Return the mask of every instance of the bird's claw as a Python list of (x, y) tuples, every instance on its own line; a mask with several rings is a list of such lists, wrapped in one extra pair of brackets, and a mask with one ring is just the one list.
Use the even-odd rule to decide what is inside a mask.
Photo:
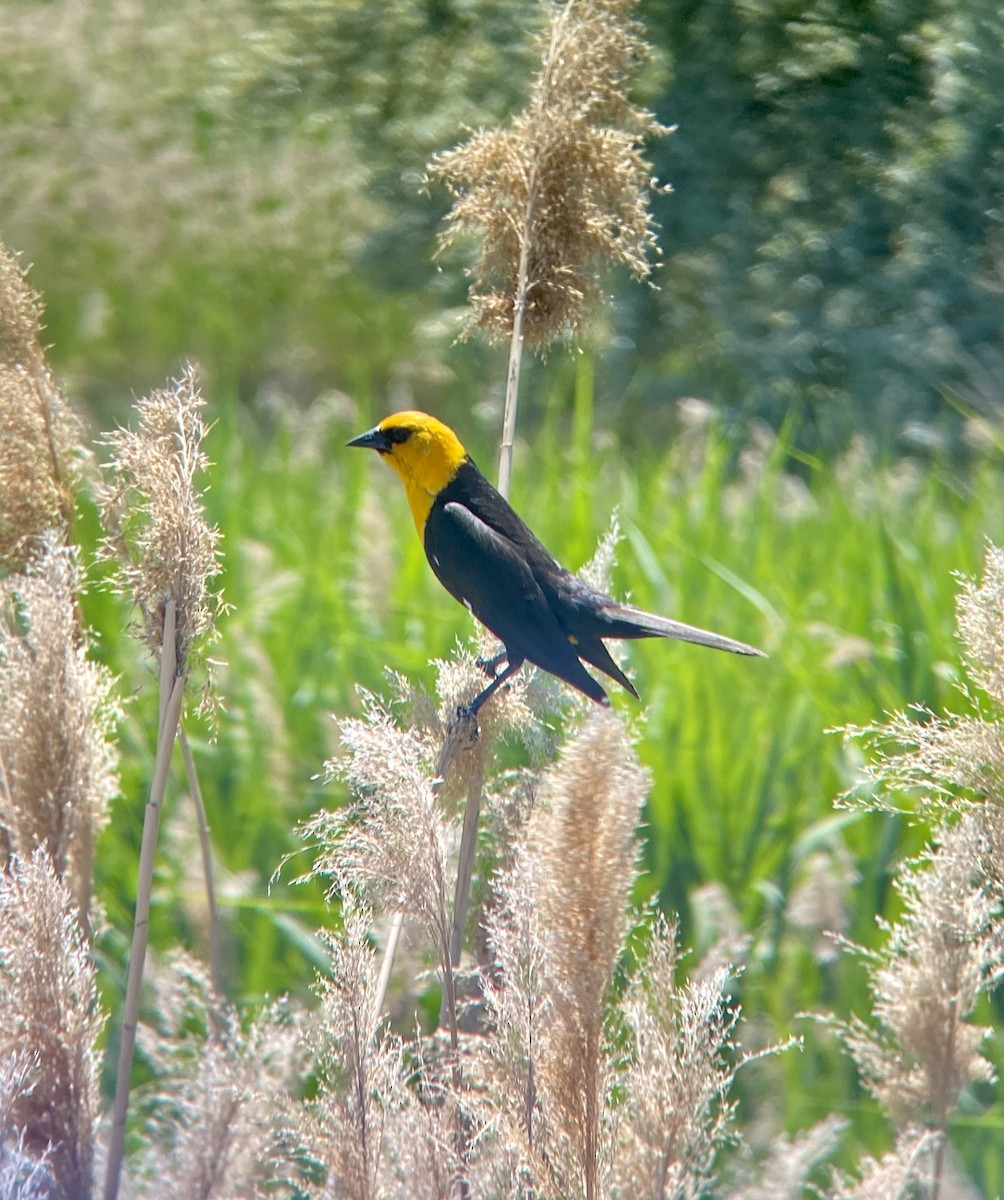
[(456, 721), (458, 726), (466, 725), (469, 738), (472, 744), (478, 740), (479, 730), (477, 719), (477, 711), (472, 704), (461, 704), (456, 710)]

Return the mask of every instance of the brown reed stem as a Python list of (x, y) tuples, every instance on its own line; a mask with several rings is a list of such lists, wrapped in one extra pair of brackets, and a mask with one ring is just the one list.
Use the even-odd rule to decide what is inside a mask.
[(538, 170), (536, 160), (532, 166), (520, 243), (520, 252), (513, 308), (513, 322), (510, 340), (505, 401), (498, 476), (498, 491), (507, 500), (510, 492), (513, 452), (518, 404), (518, 392), (524, 339), (523, 330), (529, 286), (528, 272), (531, 238), (537, 195)]
[(195, 763), (183, 724), (179, 724), (179, 736), (189, 789), (196, 811), (209, 923), (208, 951), (207, 955), (211, 984), (216, 995), (221, 995), (220, 940), (219, 931), (219, 912), (216, 898), (210, 834), (201, 788)]
[(130, 954), (116, 1084), (108, 1151), (104, 1193), (105, 1200), (117, 1200), (124, 1154), (126, 1120), (140, 1004), (141, 989), (149, 932), (149, 920), (155, 852), (172, 751), (179, 724), (186, 677), (176, 674), (176, 603), (170, 599), (165, 606), (164, 631), (161, 653), (158, 735), (153, 776), (145, 812), (138, 876), (133, 936)]

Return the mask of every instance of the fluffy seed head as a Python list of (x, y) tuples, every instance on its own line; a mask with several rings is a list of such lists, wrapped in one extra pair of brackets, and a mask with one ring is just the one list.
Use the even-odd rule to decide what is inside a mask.
[[(510, 337), (516, 304), (525, 303), (523, 332), (527, 344), (540, 349), (577, 331), (598, 293), (597, 272), (609, 263), (626, 266), (637, 279), (646, 277), (658, 248), (645, 198), (651, 175), (641, 149), (643, 138), (666, 132), (650, 114), (629, 102), (626, 92), (628, 77), (647, 53), (639, 26), (631, 17), (636, 0), (572, 0), (565, 4), (543, 4), (549, 23), (539, 38), (542, 64), (527, 108), (504, 129), (478, 131), (462, 145), (431, 160), (430, 175), (443, 181), (455, 199), (442, 240), (445, 245), (474, 230), (482, 237), (472, 285), (473, 323), (495, 341)], [(521, 299), (519, 284), (521, 258), (526, 262), (526, 293)]]
[(208, 464), (202, 445), (207, 429), (202, 416), (204, 404), (194, 369), (188, 364), (178, 379), (137, 402), (138, 423), (136, 430), (121, 429), (105, 438), (112, 450), (108, 483), (100, 496), (106, 533), (105, 555), (119, 565), (118, 588), (132, 597), (140, 613), (140, 636), (156, 652), (163, 639), (165, 607), (170, 599), (175, 603), (177, 620), (176, 649), (178, 671), (188, 673), (193, 647), (212, 633), (223, 606), (222, 597), (208, 586), (220, 570), (217, 548), (220, 532), (206, 521), (199, 476)]
[(31, 1066), (4, 1126), (5, 1148), (7, 1135), (21, 1135), (21, 1145), (29, 1159), (44, 1160), (55, 1186), (47, 1195), (91, 1196), (95, 1129), (99, 1104), (97, 1041), (103, 1023), (97, 1005), (94, 964), (82, 934), (76, 905), (41, 847), (25, 858), (14, 856), (0, 876), (0, 987), (5, 1000), (0, 1007), (0, 1063), (15, 1055), (27, 1056)]
[(0, 581), (0, 792), (0, 849), (25, 857), (44, 844), (58, 873), (66, 878), (86, 913), (90, 884), (92, 850), (118, 786), (113, 731), (118, 713), (111, 693), (112, 679), (106, 668), (88, 658), (80, 633), (76, 597), (80, 582), (72, 551), (49, 544), (26, 572)]
[(65, 404), (47, 366), (40, 341), (42, 307), (40, 298), (29, 286), (17, 258), (0, 241), (0, 564), (16, 570), (23, 566), (47, 531), (65, 529), (73, 506), (68, 480), (80, 432), (78, 423)]

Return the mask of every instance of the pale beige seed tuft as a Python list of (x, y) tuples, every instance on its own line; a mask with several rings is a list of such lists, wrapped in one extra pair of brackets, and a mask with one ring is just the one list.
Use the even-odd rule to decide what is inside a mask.
[(518, 299), (521, 259), (525, 259), (527, 281), (523, 333), (527, 344), (538, 349), (577, 332), (599, 294), (598, 273), (608, 265), (624, 265), (637, 279), (647, 278), (658, 249), (646, 198), (651, 172), (642, 152), (643, 139), (667, 132), (652, 115), (626, 98), (629, 78), (648, 51), (633, 13), (636, 0), (571, 0), (566, 4), (543, 3), (549, 21), (539, 40), (542, 65), (527, 108), (505, 129), (479, 130), (460, 146), (433, 158), (429, 174), (444, 183), (455, 199), (442, 241), (445, 246), (472, 232), (481, 238), (470, 295), (474, 311), (472, 324), (496, 341), (510, 338)]
[(610, 1166), (611, 1149), (603, 1105), (613, 1069), (604, 1044), (606, 1006), (613, 973), (629, 927), (628, 904), (636, 873), (637, 845), (635, 834), (648, 786), (647, 772), (639, 765), (621, 719), (614, 712), (594, 712), (564, 751), (555, 770), (549, 776), (531, 822), (530, 839), (538, 923), (543, 949), (543, 990), (549, 1001), (538, 1046), (537, 1088), (553, 1142), (552, 1150), (569, 1194), (599, 1195)]
[(106, 668), (88, 658), (80, 634), (76, 596), (80, 584), (73, 552), (50, 544), (26, 572), (0, 581), (0, 798), (0, 849), (25, 856), (44, 845), (61, 877), (65, 875), (85, 914), (88, 906), (94, 844), (107, 819), (109, 803), (118, 789), (117, 764), (113, 738), (118, 711), (112, 695), (112, 677)]
[(18, 259), (0, 241), (0, 565), (19, 571), (26, 563), (48, 531), (64, 531), (72, 514), (72, 461), (80, 435), (79, 424), (66, 405), (50, 373), (40, 341), (42, 309), (41, 299), (30, 287)]
[(44, 849), (40, 848), (27, 857), (13, 857), (0, 875), (0, 986), (4, 999), (0, 1007), (0, 1063), (22, 1055), (31, 1064), (11, 1105), (3, 1136), (18, 1137), (26, 1159), (44, 1162), (51, 1184), (44, 1194), (73, 1197), (93, 1194), (94, 1137), (100, 1101), (96, 1044), (103, 1022), (98, 1008), (94, 964), (79, 923), (77, 907)]
[(180, 953), (160, 967), (154, 978), (154, 1016), (140, 1028), (140, 1044), (152, 1077), (137, 1098), (145, 1130), (130, 1166), (138, 1195), (152, 1197), (210, 1197), (229, 1200), (263, 1195), (296, 1171), (295, 1162), (302, 1150), (298, 1134), (299, 1101), (298, 1090), (306, 1068), (296, 1053), (296, 1025), (283, 1001), (262, 1005), (250, 1022), (213, 992), (203, 967)]
[(191, 654), (215, 633), (215, 624), (223, 609), (222, 596), (209, 585), (220, 572), (218, 551), (219, 531), (206, 520), (200, 477), (208, 463), (202, 446), (207, 430), (202, 414), (205, 405), (194, 370), (189, 364), (178, 379), (137, 402), (137, 429), (121, 429), (104, 439), (112, 451), (106, 486), (102, 489), (101, 504), (107, 537), (103, 553), (118, 564), (118, 588), (132, 598), (140, 613), (140, 636), (151, 649), (158, 652), (163, 638), (165, 607), (173, 599), (177, 618), (176, 658), (179, 675), (191, 671)]

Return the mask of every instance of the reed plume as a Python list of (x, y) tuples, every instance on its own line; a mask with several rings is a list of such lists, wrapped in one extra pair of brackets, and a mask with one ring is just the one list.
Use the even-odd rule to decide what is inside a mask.
[(565, 4), (542, 4), (548, 23), (538, 39), (540, 66), (527, 107), (504, 128), (477, 131), (466, 143), (432, 158), (429, 175), (444, 182), (455, 199), (442, 240), (445, 246), (472, 231), (482, 238), (471, 286), (472, 328), (484, 330), (492, 340), (507, 339), (515, 333), (537, 350), (576, 332), (599, 295), (598, 272), (609, 263), (622, 264), (638, 279), (646, 278), (659, 251), (645, 197), (652, 175), (643, 154), (644, 139), (666, 132), (651, 115), (627, 97), (628, 80), (648, 52), (641, 28), (632, 17), (635, 0), (573, 0)]
[(154, 1200), (169, 1196), (235, 1200), (275, 1194), (280, 1184), (291, 1189), (299, 1175), (295, 1164), (302, 1148), (292, 1115), (299, 1102), (296, 1094), (304, 1064), (296, 1049), (298, 1029), (284, 1002), (262, 1004), (248, 1022), (214, 991), (203, 966), (178, 953), (159, 966), (154, 978), (152, 1015), (141, 1030), (140, 1051), (152, 1078), (137, 1098), (145, 1137), (131, 1163), (131, 1184), (138, 1194)]
[(97, 1043), (104, 1022), (98, 1006), (95, 966), (81, 926), (76, 902), (59, 876), (46, 849), (39, 846), (28, 855), (12, 857), (0, 877), (0, 981), (5, 999), (0, 1008), (0, 1063), (4, 1063), (7, 1088), (2, 1159), (6, 1157), (8, 1137), (16, 1138), (23, 1164), (32, 1164), (29, 1178), (37, 1171), (46, 1175), (45, 1195), (56, 1200), (75, 1200), (92, 1195), (99, 1094)]
[(910, 1188), (935, 1198), (945, 1185), (950, 1119), (965, 1088), (995, 1076), (984, 1044), (991, 1030), (973, 1021), (979, 999), (1004, 980), (1004, 815), (1004, 756), (1004, 553), (990, 545), (980, 581), (964, 580), (958, 601), (958, 630), (969, 678), (961, 687), (978, 715), (896, 714), (884, 725), (848, 730), (850, 736), (864, 741), (873, 752), (866, 768), (867, 788), (845, 797), (843, 802), (904, 811), (907, 796), (920, 791), (919, 809), (937, 821), (927, 848), (919, 857), (903, 864), (895, 881), (903, 914), (885, 927), (886, 943), (873, 953), (857, 949), (867, 963), (872, 1002), (871, 1020), (834, 1021), (864, 1081), (890, 1117), (896, 1135), (896, 1148), (880, 1160), (865, 1160), (858, 1181), (838, 1180), (836, 1196), (899, 1194)]
[(108, 669), (87, 657), (87, 644), (82, 640), (77, 603), (79, 573), (74, 552), (44, 541), (23, 574), (12, 574), (0, 582), (0, 804), (0, 848), (28, 858), (37, 847), (44, 846), (58, 875), (65, 878), (86, 921), (90, 903), (93, 846), (108, 817), (108, 805), (118, 791), (117, 758), (113, 737), (118, 710), (112, 694), (112, 679)]
[(214, 637), (217, 621), (224, 611), (223, 596), (210, 585), (220, 571), (218, 549), (219, 531), (206, 520), (203, 488), (199, 480), (209, 464), (203, 446), (208, 429), (202, 414), (205, 406), (194, 368), (187, 364), (178, 379), (136, 402), (137, 428), (123, 428), (105, 436), (104, 443), (112, 450), (106, 482), (100, 497), (106, 539), (102, 554), (117, 567), (113, 585), (135, 605), (139, 615), (137, 634), (159, 659), (163, 649), (166, 607), (170, 601), (174, 607), (174, 645), (170, 648), (178, 676), (189, 676), (196, 664), (192, 656)]
[(80, 425), (55, 384), (41, 344), (42, 300), (29, 284), (17, 258), (0, 241), (0, 565), (17, 571), (23, 568), (48, 534), (64, 538), (72, 518), (76, 460), (80, 454)]
[[(217, 530), (206, 520), (200, 476), (208, 463), (202, 445), (207, 429), (201, 413), (205, 403), (190, 365), (175, 382), (137, 402), (138, 426), (135, 430), (120, 429), (105, 439), (112, 452), (107, 481), (100, 498), (106, 533), (104, 555), (118, 566), (113, 585), (131, 598), (139, 613), (138, 634), (157, 658), (159, 669), (158, 734), (152, 781), (145, 811), (134, 922), (105, 1186), (105, 1200), (116, 1200), (124, 1152), (126, 1116), (147, 942), (155, 851), (172, 750), (179, 733), (185, 746), (181, 717), (187, 684), (214, 632), (224, 605), (220, 593), (211, 589), (210, 582), (219, 572)], [(186, 752), (193, 801), (198, 805), (200, 827), (207, 829), (192, 758)], [(204, 870), (212, 908), (211, 859), (207, 832), (203, 839)], [(209, 710), (213, 695), (207, 683), (200, 708)]]

